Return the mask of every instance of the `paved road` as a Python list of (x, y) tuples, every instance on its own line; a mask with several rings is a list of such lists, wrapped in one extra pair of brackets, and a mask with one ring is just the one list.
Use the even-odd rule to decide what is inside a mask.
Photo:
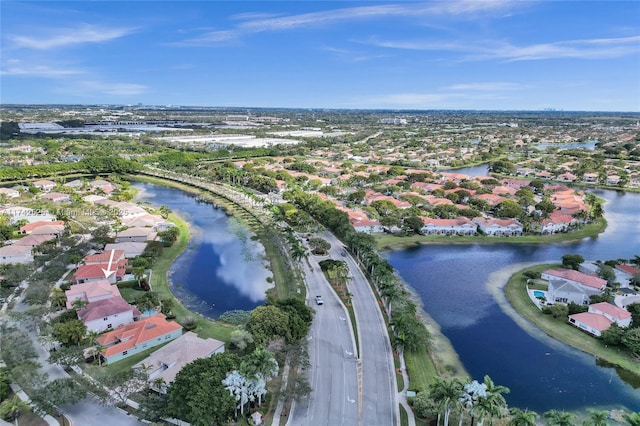
[[(345, 260), (349, 266), (351, 279), (348, 284), (352, 296), (358, 329), (361, 350), (360, 355), (362, 366), (362, 417), (359, 425), (369, 426), (373, 425), (388, 426), (399, 424), (399, 418), (397, 396), (397, 389), (392, 352), (386, 327), (378, 304), (366, 278), (352, 257), (346, 251), (342, 243), (332, 233), (326, 232), (320, 236), (331, 243), (331, 258)], [(342, 256), (342, 251), (346, 252), (346, 256)]]
[(93, 396), (89, 396), (78, 404), (61, 406), (61, 410), (72, 419), (73, 426), (94, 425), (127, 426), (141, 426), (145, 424), (139, 421), (134, 417), (128, 415), (123, 411), (113, 407), (101, 405)]
[[(317, 426), (326, 425), (335, 426), (339, 425), (352, 426), (358, 425), (357, 380), (354, 342), (349, 319), (346, 311), (319, 268), (317, 261), (313, 256), (309, 256), (312, 271), (304, 260), (303, 267), (309, 292), (308, 296), (310, 303), (317, 311), (308, 337), (310, 362), (310, 384), (313, 390), (309, 399), (296, 403), (290, 414), (288, 425), (300, 425)], [(322, 306), (315, 305), (315, 295), (321, 295), (325, 301)]]

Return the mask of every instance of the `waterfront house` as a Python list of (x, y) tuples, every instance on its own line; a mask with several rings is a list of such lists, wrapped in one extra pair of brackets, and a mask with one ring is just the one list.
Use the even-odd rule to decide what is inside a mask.
[(116, 296), (115, 296), (91, 302), (83, 308), (77, 311), (78, 318), (85, 324), (88, 330), (100, 333), (109, 330), (132, 323), (142, 315), (137, 308), (129, 304), (122, 297)]
[(452, 219), (437, 219), (425, 217), (421, 217), (423, 224), (421, 231), (424, 235), (475, 235), (477, 231), (477, 225), (469, 219), (465, 217), (460, 217)]
[(542, 220), (537, 223), (532, 224), (532, 228), (537, 232), (543, 234), (551, 234), (559, 232), (567, 231), (571, 225), (579, 223), (575, 218), (572, 217), (572, 216), (559, 213), (551, 213), (549, 217)]
[(602, 292), (606, 288), (607, 281), (596, 276), (583, 273), (578, 271), (559, 268), (561, 269), (548, 269), (541, 273), (541, 278), (545, 280), (554, 280), (560, 279), (578, 285), (594, 289)]
[(121, 248), (116, 250), (105, 250), (101, 253), (90, 255), (85, 256), (83, 261), (85, 265), (102, 264), (107, 263), (107, 264), (111, 261), (112, 265), (117, 265), (122, 268), (126, 269), (126, 263), (125, 252)]
[(163, 314), (157, 313), (133, 323), (119, 327), (102, 335), (96, 339), (99, 345), (106, 347), (102, 356), (107, 364), (111, 364), (147, 349), (178, 338), (182, 333), (182, 326), (175, 322), (166, 320)]
[(473, 221), (478, 227), (478, 229), (486, 235), (495, 236), (513, 236), (522, 235), (523, 231), (523, 225), (515, 219), (495, 219), (478, 217), (473, 219)]
[(133, 366), (134, 369), (144, 369), (149, 382), (152, 383), (158, 379), (162, 379), (163, 384), (160, 386), (153, 384), (152, 388), (160, 393), (166, 393), (168, 386), (174, 381), (176, 376), (184, 366), (200, 358), (207, 358), (219, 353), (223, 353), (225, 349), (225, 343), (212, 338), (202, 339), (192, 332), (187, 332), (156, 351), (139, 363)]
[(108, 262), (79, 266), (72, 278), (74, 284), (79, 284), (106, 279), (112, 284), (122, 280), (122, 278), (125, 274), (126, 270), (126, 260), (117, 263), (113, 262), (110, 265)]
[(120, 243), (123, 242), (137, 242), (141, 243), (155, 240), (157, 236), (157, 232), (151, 228), (143, 227), (132, 227), (118, 233), (116, 237), (116, 242)]
[(79, 299), (87, 303), (90, 303), (115, 297), (122, 297), (117, 286), (113, 286), (108, 280), (103, 279), (80, 284), (72, 285), (65, 293), (67, 300), (66, 305), (67, 309), (72, 309), (74, 300)]
[(105, 246), (105, 251), (110, 250), (123, 250), (125, 258), (129, 259), (142, 255), (147, 246), (147, 243), (129, 242), (124, 242), (120, 243), (110, 243)]
[(602, 332), (607, 330), (611, 327), (612, 321), (606, 318), (605, 316), (589, 312), (584, 312), (575, 314), (569, 315), (568, 319), (569, 323), (594, 336), (601, 336)]
[(602, 315), (611, 321), (615, 323), (620, 327), (624, 328), (629, 326), (632, 320), (632, 316), (630, 312), (622, 308), (606, 302), (601, 302), (599, 303), (591, 304), (588, 311), (593, 313)]

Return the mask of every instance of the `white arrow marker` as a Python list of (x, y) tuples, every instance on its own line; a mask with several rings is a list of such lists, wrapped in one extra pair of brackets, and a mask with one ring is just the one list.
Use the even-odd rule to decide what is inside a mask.
[(111, 270), (110, 271), (113, 260), (113, 258), (115, 250), (111, 250), (110, 258), (109, 261), (108, 266), (106, 271), (103, 267), (102, 270), (106, 278), (108, 279), (110, 275), (111, 275), (116, 272), (116, 270), (112, 271)]
[(353, 403), (357, 402), (355, 401), (357, 400), (351, 399), (350, 398), (348, 395), (347, 398), (348, 402)]

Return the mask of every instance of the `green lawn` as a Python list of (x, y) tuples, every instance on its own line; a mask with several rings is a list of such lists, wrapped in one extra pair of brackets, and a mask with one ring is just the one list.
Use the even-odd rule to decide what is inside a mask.
[(408, 415), (406, 411), (402, 405), (399, 405), (400, 418), (400, 422), (401, 426), (408, 426), (409, 424), (408, 419)]
[(409, 389), (418, 391), (427, 389), (431, 383), (433, 383), (438, 375), (435, 366), (426, 350), (423, 350), (415, 352), (405, 352), (405, 359), (410, 381)]
[(141, 288), (139, 286), (137, 281), (130, 281), (126, 282), (121, 282), (117, 284), (117, 286), (123, 299), (125, 299), (128, 303), (133, 304), (137, 297), (138, 297), (146, 292)]
[(510, 237), (500, 237), (480, 235), (472, 236), (441, 236), (411, 235), (375, 234), (376, 246), (379, 250), (391, 249), (430, 243), (451, 244), (467, 244), (476, 243), (480, 244), (509, 243), (542, 244), (558, 242), (576, 241), (588, 237), (592, 237), (602, 233), (606, 229), (607, 223), (605, 219), (601, 218), (573, 232), (548, 235), (529, 235)]
[(551, 267), (558, 267), (559, 265), (545, 264), (547, 265), (538, 265), (518, 272), (511, 277), (505, 288), (505, 294), (514, 309), (550, 336), (610, 363), (618, 365), (640, 377), (640, 364), (637, 359), (613, 347), (607, 347), (598, 339), (584, 333), (575, 327), (568, 324), (566, 319), (555, 319), (550, 315), (544, 315), (533, 303), (526, 292), (526, 277), (522, 274), (526, 271), (531, 270), (540, 272)]

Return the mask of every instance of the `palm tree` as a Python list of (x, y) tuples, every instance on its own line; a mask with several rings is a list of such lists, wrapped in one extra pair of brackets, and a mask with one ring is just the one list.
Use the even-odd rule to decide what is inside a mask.
[[(444, 426), (448, 426), (450, 414), (452, 409), (458, 400), (463, 391), (463, 384), (457, 377), (449, 380), (436, 378), (436, 382), (431, 384), (429, 388), (429, 391), (433, 399), (444, 411)], [(439, 412), (437, 416), (441, 416)]]
[(495, 385), (491, 378), (487, 375), (484, 376), (484, 384), (486, 387), (486, 395), (479, 398), (478, 410), (481, 414), (481, 419), (478, 424), (482, 425), (485, 416), (490, 418), (490, 424), (492, 424), (493, 418), (502, 418), (506, 414), (507, 404), (502, 394), (510, 393), (509, 387)]
[(630, 263), (638, 267), (640, 267), (640, 255), (634, 255), (634, 257), (633, 258), (629, 260), (629, 264)]
[(162, 205), (159, 209), (160, 214), (162, 218), (166, 219), (168, 218), (171, 211), (166, 205)]
[(26, 412), (31, 410), (30, 405), (26, 401), (22, 401), (16, 393), (13, 398), (3, 401), (0, 407), (0, 417), (14, 422), (16, 426), (18, 425), (18, 418)]
[(573, 420), (575, 416), (572, 414), (563, 411), (551, 410), (544, 413), (545, 418), (547, 418), (547, 426), (574, 426)]
[(640, 426), (640, 413), (636, 412), (632, 413), (624, 413), (623, 416), (624, 420), (631, 426)]
[(460, 415), (460, 421), (459, 425), (462, 426), (463, 417), (465, 411), (468, 411), (471, 418), (471, 426), (474, 426), (477, 406), (480, 398), (486, 396), (486, 384), (478, 382), (475, 380), (470, 383), (465, 384), (462, 393), (458, 399), (463, 409)]
[(599, 411), (591, 409), (586, 410), (589, 414), (589, 418), (584, 421), (583, 424), (585, 426), (607, 426), (607, 422), (608, 412), (606, 411)]
[(51, 304), (56, 310), (60, 309), (64, 307), (67, 299), (65, 294), (63, 290), (59, 288), (55, 287), (57, 288), (52, 289)]
[(508, 423), (508, 426), (536, 426), (536, 419), (538, 416), (536, 412), (526, 410), (522, 410), (517, 408), (510, 409), (511, 418)]

